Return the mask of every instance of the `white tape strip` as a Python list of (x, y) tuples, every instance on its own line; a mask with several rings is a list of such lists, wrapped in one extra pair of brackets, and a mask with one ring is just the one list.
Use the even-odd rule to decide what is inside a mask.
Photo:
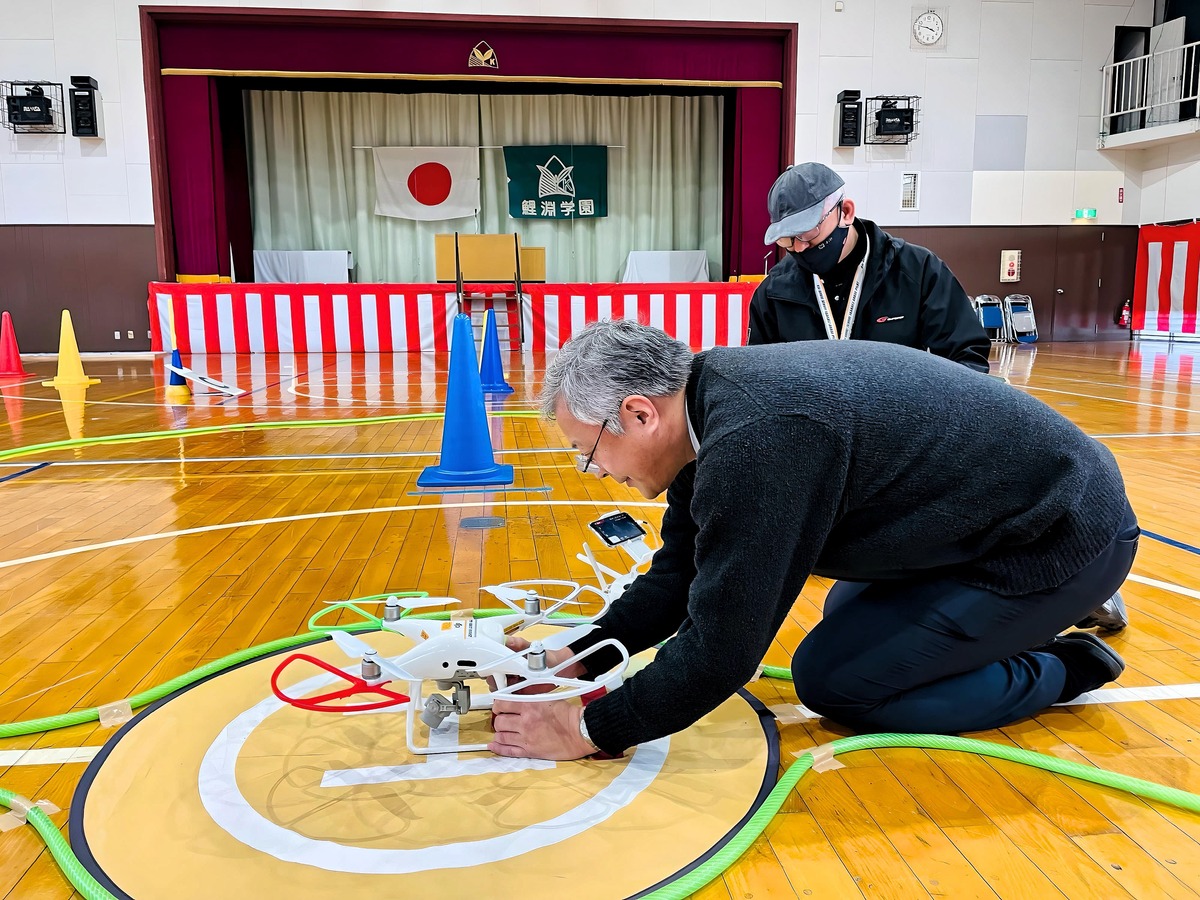
[(836, 760), (832, 743), (828, 743), (806, 751), (802, 751), (795, 754), (798, 758), (806, 753), (811, 753), (813, 758), (812, 770), (819, 773), (844, 768), (843, 764)]
[(30, 801), (22, 796), (16, 795), (10, 800), (10, 811), (0, 817), (0, 832), (5, 832), (21, 826), (26, 823), (29, 811), (35, 808), (39, 808), (48, 815), (61, 811), (55, 804), (48, 800)]
[(772, 713), (781, 724), (791, 724), (820, 718), (819, 715), (801, 704), (776, 704), (768, 707), (768, 711)]
[(99, 723), (102, 727), (118, 726), (130, 720), (133, 714), (130, 701), (126, 699), (98, 707)]
[(759, 665), (756, 669), (753, 676), (747, 684), (756, 682), (761, 679), (764, 669), (764, 665)]

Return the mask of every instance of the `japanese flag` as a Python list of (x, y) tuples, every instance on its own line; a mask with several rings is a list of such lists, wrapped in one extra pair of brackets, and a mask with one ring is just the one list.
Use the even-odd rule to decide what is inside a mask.
[(377, 147), (374, 151), (376, 194), (376, 214), (415, 220), (432, 221), (474, 216), (480, 204), (478, 147)]

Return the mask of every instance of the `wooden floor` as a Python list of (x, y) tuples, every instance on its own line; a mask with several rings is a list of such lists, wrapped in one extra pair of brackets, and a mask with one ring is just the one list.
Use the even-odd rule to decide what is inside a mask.
[[(584, 578), (589, 572), (574, 559), (589, 519), (617, 505), (657, 524), (662, 510), (623, 488), (577, 474), (557, 429), (531, 418), (497, 421), (493, 439), (516, 469), (515, 489), (497, 495), (417, 493), (414, 478), (438, 451), (441, 427), (437, 420), (345, 424), (346, 419), (441, 411), (445, 387), (445, 357), (314, 356), (192, 359), (193, 365), (250, 390), (244, 397), (198, 396), (184, 407), (165, 404), (161, 361), (86, 359), (88, 374), (103, 380), (71, 403), (38, 383), (52, 374), (53, 362), (26, 362), (36, 377), (1, 386), (0, 450), (82, 437), (142, 434), (133, 441), (39, 450), (0, 463), (0, 721), (17, 721), (118, 700), (239, 649), (302, 631), (322, 601), (414, 588), (475, 602), (480, 584), (527, 577)], [(995, 897), (1144, 898), (1200, 896), (1200, 817), (1022, 767), (954, 753), (888, 750), (846, 756), (846, 769), (807, 777), (761, 840), (703, 898)], [(1200, 398), (1192, 363), (1200, 347), (1059, 344), (1005, 351), (992, 368), (1073, 420), (1117, 454), (1144, 530), (1187, 545), (1200, 544)], [(1061, 708), (980, 737), (1044, 752), (1200, 792), (1200, 698)], [(1200, 684), (1200, 552), (1144, 537), (1134, 576), (1167, 584), (1126, 583), (1133, 627), (1112, 641), (1129, 662), (1121, 686)], [(0, 835), (0, 898), (59, 898), (73, 895), (36, 835), (22, 827)], [(59, 804), (62, 824), (83, 764), (0, 766), (0, 787)], [(766, 662), (780, 665), (819, 617), (827, 584), (813, 578), (805, 588)], [(100, 745), (112, 731), (89, 725), (0, 742), (0, 750)], [(529, 409), (545, 361), (535, 357), (514, 362), (509, 409)], [(783, 757), (841, 735), (814, 722), (782, 727)], [(788, 684), (762, 679), (751, 689), (769, 703), (797, 701)], [(464, 518), (502, 515), (505, 528), (462, 528)], [(256, 421), (301, 426), (247, 431), (231, 427)], [(184, 437), (162, 432), (212, 426), (221, 430)]]

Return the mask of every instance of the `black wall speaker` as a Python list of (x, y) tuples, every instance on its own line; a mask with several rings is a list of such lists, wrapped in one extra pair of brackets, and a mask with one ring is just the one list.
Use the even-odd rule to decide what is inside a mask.
[(72, 135), (79, 137), (101, 137), (101, 127), (96, 93), (98, 85), (95, 79), (87, 76), (71, 76), (72, 87), (69, 91), (68, 105), (71, 121)]

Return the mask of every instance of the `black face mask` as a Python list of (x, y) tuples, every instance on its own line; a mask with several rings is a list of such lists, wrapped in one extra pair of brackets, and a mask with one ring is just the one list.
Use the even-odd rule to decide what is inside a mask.
[(787, 251), (802, 270), (820, 276), (829, 273), (838, 263), (849, 232), (849, 225), (839, 225), (823, 242), (811, 246), (802, 251)]

